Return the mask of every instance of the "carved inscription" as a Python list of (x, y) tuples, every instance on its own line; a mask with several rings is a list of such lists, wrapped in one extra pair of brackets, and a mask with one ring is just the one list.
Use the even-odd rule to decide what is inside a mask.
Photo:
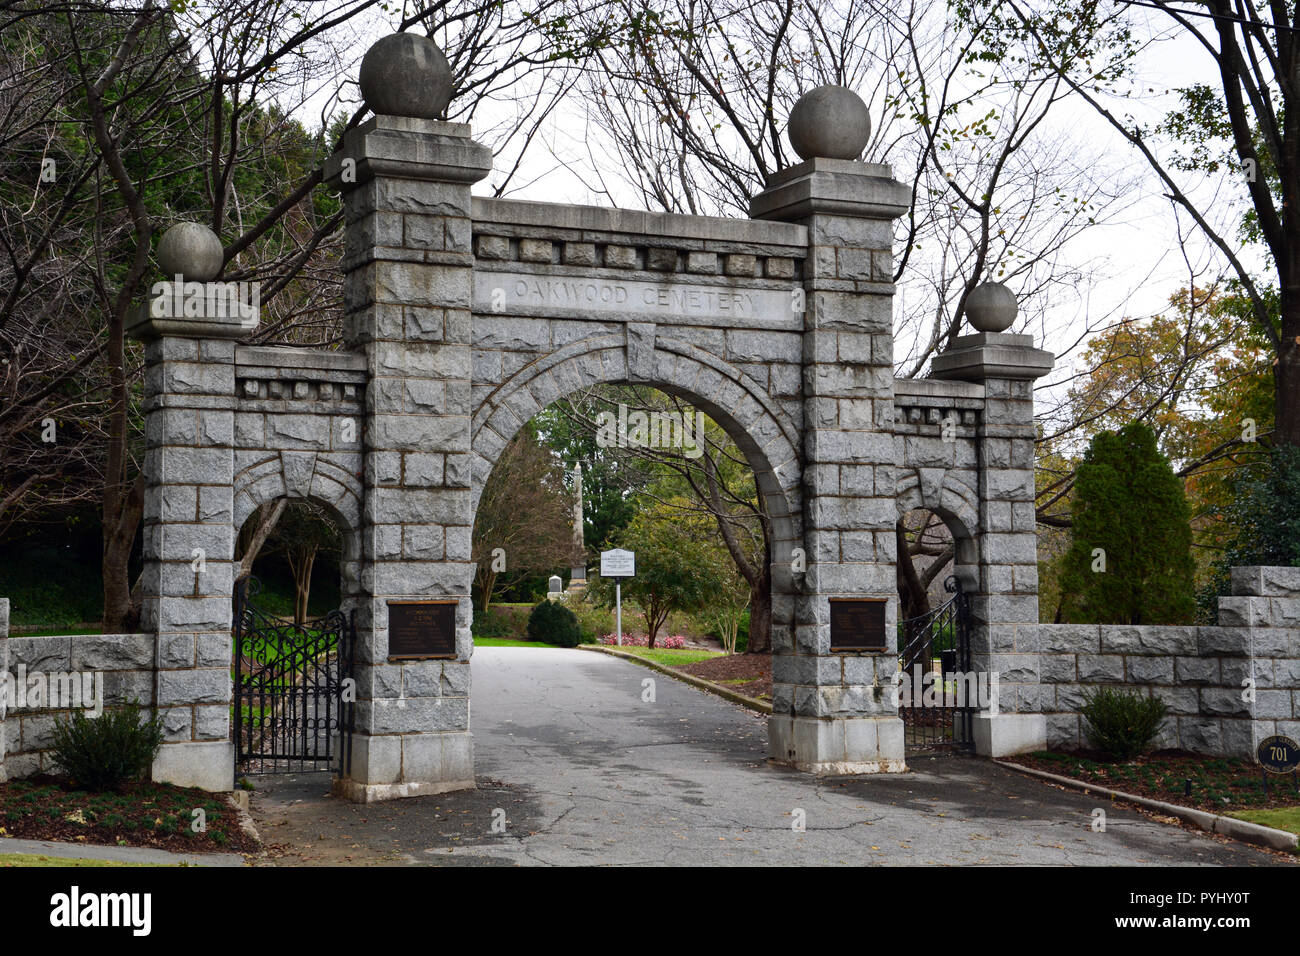
[(788, 325), (800, 323), (802, 315), (794, 310), (789, 290), (730, 287), (716, 284), (668, 283), (629, 279), (546, 276), (516, 273), (476, 271), (474, 277), (474, 310), (482, 314), (612, 313), (653, 317), (659, 321), (715, 319)]

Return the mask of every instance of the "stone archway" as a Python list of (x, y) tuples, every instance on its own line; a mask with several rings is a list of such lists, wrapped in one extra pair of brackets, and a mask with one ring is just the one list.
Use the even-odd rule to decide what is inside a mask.
[[(733, 436), (751, 464), (774, 523), (773, 694), (768, 743), (773, 760), (814, 772), (867, 773), (904, 770), (902, 726), (888, 690), (899, 666), (891, 638), (897, 622), (895, 526), (900, 506), (932, 506), (965, 529), (959, 547), (981, 570), (973, 604), (979, 661), (1023, 676), (1011, 707), (1035, 708), (1035, 665), (1005, 633), (1037, 618), (1033, 551), (1032, 380), (1051, 365), (1027, 337), (981, 331), (934, 358), (935, 380), (895, 381), (893, 365), (893, 221), (908, 209), (909, 191), (886, 166), (863, 162), (810, 134), (803, 162), (774, 173), (751, 204), (749, 221), (472, 197), (470, 187), (491, 172), (492, 155), (462, 125), (402, 114), (390, 96), (373, 117), (348, 132), (323, 177), (341, 192), (346, 221), (344, 351), (236, 346), (250, 326), (226, 315), (140, 316), (132, 332), (148, 341), (146, 380), (145, 623), (162, 646), (195, 644), (202, 651), (156, 669), (159, 707), (192, 711), (206, 731), (169, 739), (154, 773), (161, 779), (229, 786), (229, 748), (220, 731), (229, 709), (230, 588), (235, 530), (259, 503), (284, 494), (321, 499), (345, 517), (357, 552), (356, 730), (344, 795), (368, 801), (474, 786), (470, 701), (472, 529), (480, 489), (506, 442), (537, 410), (588, 383), (652, 384), (698, 405)], [(196, 578), (189, 563), (200, 549), (211, 573)], [(391, 653), (398, 618), (403, 653)]]
[[(579, 390), (601, 384), (647, 385), (678, 397), (704, 412), (729, 434), (746, 457), (772, 526), (771, 554), (789, 556), (802, 546), (798, 433), (786, 413), (747, 375), (728, 363), (684, 341), (669, 338), (656, 341), (654, 358), (638, 373), (629, 370), (625, 337), (608, 335), (582, 339), (525, 366), (485, 397), (473, 418), (471, 508), (475, 517), (483, 488), (505, 447), (524, 424), (548, 405)], [(770, 624), (773, 642), (791, 643), (794, 624), (795, 575), (789, 560), (776, 559), (770, 567)]]

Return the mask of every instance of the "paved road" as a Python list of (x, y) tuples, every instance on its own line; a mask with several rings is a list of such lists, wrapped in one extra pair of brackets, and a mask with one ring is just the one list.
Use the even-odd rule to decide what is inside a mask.
[[(908, 774), (822, 780), (766, 764), (764, 719), (675, 680), (620, 660), (580, 650), (480, 647), (473, 658), (473, 720), (479, 789), (362, 807), (323, 797), (328, 782), (312, 774), (284, 779), (254, 796), (253, 807), (265, 840), (281, 844), (274, 855), (279, 863), (342, 862), (454, 865), (639, 864), (697, 865), (1028, 864), (1266, 865), (1286, 862), (1276, 855), (1109, 807), (1106, 833), (1091, 832), (1091, 813), (1098, 800), (1029, 779), (976, 758), (916, 757)], [(646, 679), (654, 679), (655, 701), (642, 700)], [(505, 820), (505, 833), (493, 832), (493, 820)], [(804, 833), (791, 826), (802, 810)]]

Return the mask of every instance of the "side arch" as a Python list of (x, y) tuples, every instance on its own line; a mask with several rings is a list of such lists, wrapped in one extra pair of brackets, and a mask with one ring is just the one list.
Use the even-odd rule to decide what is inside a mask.
[(234, 503), (233, 522), (236, 534), (258, 508), (281, 498), (310, 500), (325, 507), (333, 516), (343, 537), (343, 567), (345, 584), (361, 557), (361, 537), (363, 488), (357, 474), (360, 468), (360, 455), (353, 471), (334, 459), (312, 452), (270, 452), (236, 472), (232, 483)]
[(973, 490), (960, 481), (947, 469), (921, 468), (900, 471), (896, 489), (896, 508), (899, 519), (912, 510), (926, 509), (939, 516), (953, 535), (955, 564), (973, 569), (980, 564), (976, 539), (980, 529), (978, 501)]

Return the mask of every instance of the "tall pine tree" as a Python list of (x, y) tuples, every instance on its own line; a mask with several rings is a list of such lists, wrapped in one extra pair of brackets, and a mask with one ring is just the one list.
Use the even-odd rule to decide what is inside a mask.
[(1195, 609), (1190, 518), (1182, 481), (1174, 474), (1168, 460), (1158, 452), (1155, 434), (1148, 425), (1136, 421), (1114, 432), (1101, 432), (1093, 439), (1078, 470), (1072, 518), (1073, 541), (1064, 561), (1062, 581), (1064, 618), (1073, 623), (1127, 624), (1178, 624), (1190, 622)]

